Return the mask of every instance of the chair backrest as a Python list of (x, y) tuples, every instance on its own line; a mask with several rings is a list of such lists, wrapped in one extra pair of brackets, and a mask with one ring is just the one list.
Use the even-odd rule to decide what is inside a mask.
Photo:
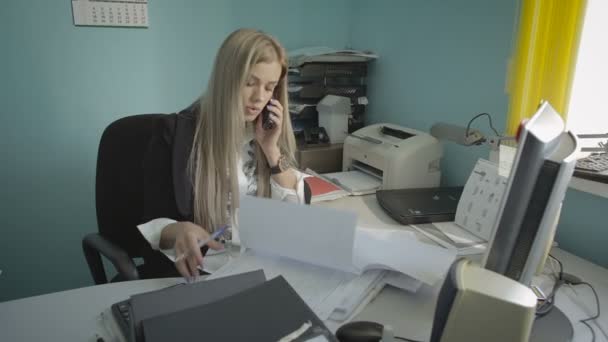
[(142, 252), (147, 247), (137, 231), (136, 225), (142, 223), (143, 211), (143, 159), (150, 140), (157, 129), (159, 121), (166, 114), (141, 114), (122, 118), (113, 122), (104, 130), (99, 145), (96, 174), (96, 208), (99, 233), (122, 248), (132, 257), (140, 257)]

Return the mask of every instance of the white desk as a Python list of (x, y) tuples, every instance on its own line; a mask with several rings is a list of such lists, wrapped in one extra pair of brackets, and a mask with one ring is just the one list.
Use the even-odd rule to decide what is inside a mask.
[[(0, 341), (92, 341), (95, 333), (104, 334), (98, 318), (100, 313), (114, 303), (127, 298), (133, 294), (161, 288), (177, 283), (180, 278), (145, 280), (88, 287), (45, 295), (0, 303)], [(429, 339), (437, 294), (441, 284), (432, 287), (424, 286), (416, 293), (409, 293), (389, 287), (384, 289), (355, 319), (360, 320), (372, 320), (392, 325), (397, 335), (413, 339), (425, 341)], [(590, 290), (582, 285), (574, 289), (565, 286), (558, 292), (556, 304), (573, 322), (574, 334), (574, 341), (586, 342), (592, 340), (588, 328), (577, 321), (594, 313), (595, 303)], [(601, 305), (605, 311), (608, 306), (608, 270), (556, 248), (553, 253), (564, 265), (565, 271), (576, 275), (593, 284), (600, 297)], [(356, 211), (362, 224), (380, 228), (405, 228), (389, 219), (371, 196), (357, 198), (353, 197), (322, 204), (327, 206)], [(597, 342), (608, 341), (604, 332), (608, 332), (608, 314), (591, 323), (595, 329)]]
[[(387, 287), (354, 320), (374, 320), (386, 324), (390, 324), (394, 327), (396, 335), (418, 340), (429, 340), (436, 299), (442, 284), (437, 284), (433, 287), (423, 285), (419, 291), (413, 294)], [(563, 286), (557, 294), (556, 299), (556, 306), (562, 310), (571, 321), (574, 331), (573, 341), (591, 341), (591, 334), (586, 326), (578, 321), (595, 314), (596, 306), (591, 290), (585, 286)], [(358, 216), (358, 224), (370, 227), (390, 229), (405, 229), (414, 231), (421, 241), (432, 243), (426, 236), (406, 226), (401, 225), (388, 216), (379, 205), (374, 195), (349, 197), (335, 201), (318, 203), (324, 206), (355, 212)], [(599, 295), (601, 308), (606, 311), (608, 303), (608, 270), (558, 248), (554, 248), (551, 253), (563, 263), (565, 272), (573, 274), (592, 284)], [(596, 341), (608, 341), (608, 313), (591, 324), (595, 329)]]

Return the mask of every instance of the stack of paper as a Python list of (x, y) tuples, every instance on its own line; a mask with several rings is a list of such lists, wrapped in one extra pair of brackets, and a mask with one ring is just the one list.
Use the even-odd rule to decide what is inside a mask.
[(427, 237), (439, 245), (447, 249), (453, 250), (460, 256), (476, 255), (484, 252), (487, 246), (487, 242), (473, 235), (455, 223), (453, 222), (435, 222), (433, 223), (414, 225), (409, 226)]
[(455, 259), (455, 251), (420, 242), (412, 231), (379, 229), (360, 227), (356, 230), (353, 255), (353, 263), (358, 270), (381, 269), (387, 269), (407, 275), (429, 285), (433, 285), (443, 279), (445, 273)]
[(308, 63), (316, 63), (329, 62), (333, 63), (338, 62), (366, 62), (372, 60), (377, 59), (378, 55), (368, 51), (364, 51), (344, 49), (335, 49), (327, 47), (318, 46), (316, 47), (308, 47), (289, 51), (290, 72), (297, 73), (294, 69)]
[(382, 185), (382, 180), (378, 178), (360, 170), (355, 170), (349, 171), (322, 174), (321, 176), (343, 189), (352, 195), (362, 195), (375, 193)]
[[(241, 245), (245, 250), (241, 256), (234, 259), (212, 275), (211, 279), (263, 268), (268, 279), (281, 274), (315, 312), (322, 319), (344, 320), (350, 317), (359, 305), (379, 291), (387, 282), (410, 291), (415, 291), (423, 282), (431, 285), (442, 279), (456, 256), (453, 251), (419, 242), (411, 232), (396, 230), (390, 231), (357, 227), (354, 214), (321, 207), (305, 206), (250, 197), (242, 198), (238, 216)], [(270, 213), (271, 219), (260, 213)]]

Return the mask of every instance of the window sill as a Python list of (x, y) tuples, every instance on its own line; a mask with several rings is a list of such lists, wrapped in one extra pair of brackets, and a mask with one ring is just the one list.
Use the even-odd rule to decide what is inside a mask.
[(573, 176), (569, 185), (569, 187), (577, 190), (593, 194), (604, 198), (608, 198), (608, 184), (596, 181), (581, 178)]

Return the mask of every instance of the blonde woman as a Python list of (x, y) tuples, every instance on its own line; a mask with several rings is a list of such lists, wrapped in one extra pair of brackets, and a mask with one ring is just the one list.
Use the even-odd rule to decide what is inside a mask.
[[(163, 119), (158, 134), (150, 143), (149, 152), (144, 161), (144, 218), (138, 228), (152, 248), (144, 252), (145, 269), (143, 277), (175, 276), (175, 269), (187, 279), (199, 275), (198, 266), (202, 265), (206, 248), (199, 249), (198, 242), (207, 239), (218, 227), (232, 222), (235, 210), (239, 205), (239, 196), (244, 194), (303, 203), (303, 175), (293, 168), (294, 160), (295, 140), (287, 108), (287, 64), (285, 51), (273, 37), (257, 30), (241, 29), (229, 35), (219, 49), (205, 94), (188, 109)], [(184, 254), (184, 258), (174, 264), (160, 253), (159, 249), (173, 249), (177, 256)], [(270, 112), (269, 119), (275, 126), (269, 129), (263, 127), (261, 113), (265, 108)], [(213, 241), (208, 244), (211, 249), (223, 248), (220, 243)]]

